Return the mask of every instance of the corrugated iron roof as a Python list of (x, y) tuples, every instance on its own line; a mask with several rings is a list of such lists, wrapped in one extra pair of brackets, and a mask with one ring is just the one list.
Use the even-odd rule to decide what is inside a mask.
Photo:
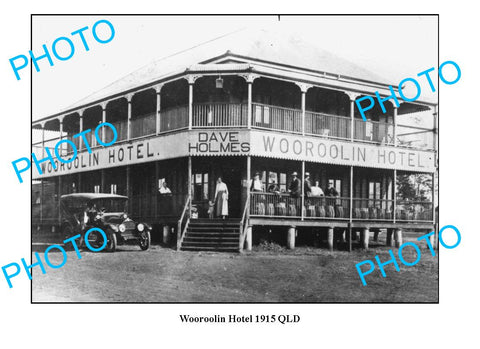
[[(180, 52), (157, 60), (118, 80), (72, 105), (67, 110), (83, 106), (156, 81), (183, 72), (190, 67), (200, 70), (202, 64), (206, 64), (215, 58), (230, 52), (235, 55), (247, 57), (261, 61), (275, 63), (301, 69), (336, 74), (362, 80), (385, 84), (389, 82), (373, 73), (353, 63), (324, 50), (306, 43), (295, 35), (286, 36), (282, 33), (273, 32), (265, 29), (244, 29), (206, 42)], [(243, 63), (229, 65), (228, 70), (233, 66), (244, 67)]]

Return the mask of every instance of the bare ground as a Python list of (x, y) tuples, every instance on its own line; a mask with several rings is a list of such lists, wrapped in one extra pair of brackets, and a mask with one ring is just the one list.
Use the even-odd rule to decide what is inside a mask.
[[(352, 253), (341, 251), (329, 252), (324, 248), (301, 247), (294, 250), (270, 251), (261, 250), (257, 247), (255, 251), (241, 254), (235, 253), (178, 252), (168, 248), (156, 246), (145, 252), (134, 246), (120, 246), (116, 253), (94, 253), (82, 250), (82, 259), (78, 260), (74, 251), (67, 253), (69, 259), (64, 267), (55, 270), (47, 267), (47, 274), (41, 274), (39, 267), (35, 267), (32, 284), (32, 302), (438, 302), (438, 255), (433, 258), (427, 248), (422, 245), (422, 257), (417, 265), (408, 268), (399, 262), (397, 249), (393, 249), (402, 271), (396, 272), (392, 264), (385, 266), (387, 277), (383, 279), (377, 267), (373, 273), (366, 276), (367, 286), (362, 285), (355, 264), (367, 259), (373, 260), (376, 254), (384, 262), (389, 259), (388, 249), (382, 242), (366, 252), (356, 248)], [(411, 247), (404, 250), (404, 258), (410, 262), (417, 258)], [(52, 263), (61, 263), (61, 254), (52, 252), (48, 254)]]

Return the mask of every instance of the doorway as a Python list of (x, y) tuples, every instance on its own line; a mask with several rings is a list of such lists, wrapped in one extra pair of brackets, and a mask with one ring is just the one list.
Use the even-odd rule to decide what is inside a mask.
[(218, 177), (218, 175), (222, 175), (223, 181), (227, 186), (229, 193), (229, 198), (228, 202), (229, 208), (229, 218), (239, 218), (241, 215), (241, 209), (242, 205), (241, 198), (242, 181), (241, 174), (241, 170), (237, 160), (237, 164), (233, 163), (229, 164), (227, 163), (223, 164), (220, 169), (220, 173), (215, 177), (215, 182)]
[(241, 217), (242, 201), (242, 167), (243, 161), (239, 161), (237, 157), (204, 157), (193, 159), (192, 168), (192, 193), (193, 199), (192, 203), (195, 204), (199, 211), (199, 217), (204, 218), (208, 217), (208, 200), (214, 201), (216, 186), (218, 177), (221, 176), (223, 181), (227, 186), (229, 194), (228, 204), (229, 212), (229, 218), (237, 218)]

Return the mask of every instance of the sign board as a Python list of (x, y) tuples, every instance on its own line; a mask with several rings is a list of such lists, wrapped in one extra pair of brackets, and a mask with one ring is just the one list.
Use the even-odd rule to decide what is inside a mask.
[(297, 160), (342, 165), (349, 165), (367, 167), (404, 170), (406, 171), (435, 172), (435, 157), (434, 152), (415, 150), (355, 142), (344, 141), (325, 138), (286, 134), (275, 132), (262, 132), (252, 129), (250, 137), (251, 155), (264, 157)]
[(248, 130), (230, 130), (201, 130), (185, 131), (146, 139), (127, 142), (103, 148), (96, 148), (90, 153), (85, 152), (79, 153), (76, 160), (68, 164), (63, 164), (56, 160), (56, 170), (49, 161), (41, 164), (45, 175), (39, 175), (36, 169), (33, 165), (33, 179), (72, 173), (102, 169), (188, 156), (241, 156), (249, 155), (253, 156), (314, 162), (341, 165), (345, 165), (424, 172), (435, 172), (435, 156), (433, 152), (337, 140), (320, 137), (304, 136), (270, 131)]
[(223, 156), (238, 155), (248, 155), (250, 151), (249, 131), (243, 130), (238, 131), (234, 130), (227, 130), (221, 131), (217, 130), (213, 131), (191, 131), (189, 137), (188, 152), (193, 156), (218, 156), (225, 155)]
[(91, 149), (93, 153), (83, 152), (79, 152), (76, 159), (72, 162), (68, 164), (61, 163), (55, 158), (56, 168), (55, 170), (50, 162), (45, 162), (41, 164), (43, 175), (39, 174), (35, 166), (32, 166), (32, 175), (33, 179), (37, 179), (60, 175), (102, 169), (148, 162), (173, 158), (188, 156), (188, 151), (186, 147), (188, 136), (188, 132), (183, 132), (151, 138), (120, 143), (121, 144)]

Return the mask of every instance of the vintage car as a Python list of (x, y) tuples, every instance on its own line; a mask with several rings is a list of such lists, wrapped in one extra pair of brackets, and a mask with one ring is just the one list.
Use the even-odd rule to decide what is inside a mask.
[[(151, 226), (143, 222), (136, 222), (129, 218), (127, 212), (128, 197), (119, 195), (95, 193), (75, 193), (61, 196), (60, 204), (61, 208), (61, 226), (62, 236), (66, 239), (78, 234), (82, 235), (80, 240), (76, 240), (77, 246), (83, 246), (85, 233), (92, 227), (97, 227), (103, 230), (107, 236), (107, 243), (105, 250), (112, 252), (116, 251), (117, 245), (128, 244), (138, 244), (142, 250), (146, 250), (150, 247), (151, 237)], [(88, 237), (89, 244), (94, 248), (100, 248), (104, 243), (104, 239), (100, 232), (92, 231)]]

